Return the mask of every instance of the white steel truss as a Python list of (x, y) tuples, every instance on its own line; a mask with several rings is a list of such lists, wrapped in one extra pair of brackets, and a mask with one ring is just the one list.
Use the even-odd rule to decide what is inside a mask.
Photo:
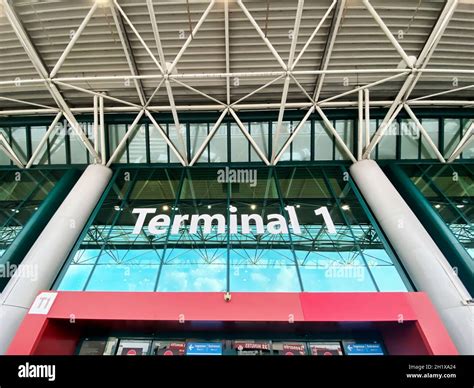
[[(353, 162), (370, 157), (372, 152), (400, 111), (404, 108), (440, 162), (451, 162), (456, 159), (473, 138), (473, 123), (448, 158), (445, 158), (431, 139), (411, 108), (423, 106), (447, 106), (474, 107), (474, 100), (449, 99), (441, 100), (432, 98), (474, 88), (473, 84), (410, 99), (410, 95), (423, 74), (436, 78), (451, 73), (452, 69), (427, 67), (432, 56), (459, 3), (459, 0), (447, 0), (431, 33), (418, 57), (409, 56), (369, 0), (361, 0), (368, 16), (372, 17), (399, 55), (404, 65), (397, 68), (374, 68), (328, 69), (348, 2), (344, 0), (332, 0), (319, 21), (315, 21), (314, 30), (298, 52), (298, 34), (304, 11), (304, 0), (298, 0), (288, 56), (286, 60), (261, 28), (257, 19), (242, 0), (232, 0), (255, 31), (281, 68), (273, 71), (232, 71), (230, 42), (232, 17), (229, 10), (229, 0), (210, 0), (193, 27), (172, 61), (166, 62), (165, 50), (158, 26), (154, 0), (145, 0), (155, 47), (150, 47), (119, 0), (91, 0), (91, 7), (51, 70), (47, 69), (15, 10), (11, 0), (0, 0), (7, 19), (40, 78), (23, 79), (22, 84), (45, 86), (57, 106), (46, 105), (1, 95), (2, 87), (15, 85), (15, 80), (0, 80), (0, 100), (13, 102), (25, 107), (14, 109), (0, 109), (0, 116), (43, 114), (54, 115), (53, 121), (28, 161), (21, 161), (4, 137), (0, 135), (0, 147), (17, 166), (29, 168), (34, 164), (46, 142), (56, 131), (56, 125), (62, 116), (67, 120), (96, 163), (110, 165), (118, 159), (126, 144), (135, 134), (142, 117), (148, 117), (159, 136), (163, 138), (182, 165), (194, 165), (216, 133), (225, 116), (232, 117), (259, 157), (268, 165), (276, 165), (312, 113), (318, 113), (325, 125), (326, 130), (335, 138), (338, 147)], [(99, 7), (109, 7), (130, 74), (58, 76), (59, 71)], [(180, 72), (177, 67), (203, 25), (222, 1), (224, 27), (222, 35), (225, 48), (225, 72)], [(182, 111), (212, 111), (220, 113), (219, 118), (193, 156), (186, 157), (179, 115)], [(239, 118), (239, 112), (246, 110), (279, 110), (273, 141), (273, 152), (268, 159)], [(339, 108), (358, 107), (359, 124), (356, 131), (359, 147), (354, 156), (322, 109)], [(136, 117), (108, 160), (106, 160), (104, 113), (136, 113)], [(321, 100), (320, 96), (327, 76), (334, 75), (387, 75), (383, 78)], [(313, 40), (332, 14), (332, 20), (319, 70), (297, 70), (296, 66), (303, 58)], [(132, 81), (138, 96), (139, 104), (72, 83), (100, 81)], [(128, 27), (156, 66), (156, 74), (139, 74), (136, 58), (127, 33)], [(277, 148), (285, 113), (292, 108), (306, 111), (304, 117), (291, 133), (281, 149)], [(231, 80), (238, 78), (262, 79), (261, 85), (233, 102), (231, 96)], [(405, 79), (395, 98), (383, 100), (370, 100), (370, 91), (377, 86), (400, 79)], [(225, 79), (225, 102), (187, 83), (196, 80), (203, 81)], [(280, 102), (245, 102), (250, 98), (283, 79)], [(207, 104), (180, 104), (176, 99), (172, 84), (182, 87), (211, 101)], [(179, 145), (175, 144), (155, 120), (153, 113), (171, 112)], [(91, 106), (71, 107), (59, 90), (71, 89), (91, 96)], [(369, 128), (371, 107), (388, 107), (388, 111), (380, 126), (371, 138)], [(93, 144), (87, 137), (74, 115), (83, 113), (94, 113)], [(305, 76), (315, 76), (313, 96), (309, 95), (297, 78)], [(291, 82), (304, 94), (306, 101), (287, 101)], [(169, 104), (154, 104), (153, 99), (164, 84)], [(156, 90), (147, 97), (143, 81), (157, 81)], [(456, 74), (474, 75), (473, 69), (456, 69)], [(351, 95), (353, 100), (341, 99)]]

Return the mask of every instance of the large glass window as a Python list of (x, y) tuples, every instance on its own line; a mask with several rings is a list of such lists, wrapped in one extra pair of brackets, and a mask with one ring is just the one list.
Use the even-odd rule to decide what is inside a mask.
[[(318, 115), (314, 114), (308, 118), (278, 160), (283, 164), (302, 161), (348, 161), (349, 159), (337, 144), (335, 137)], [(437, 160), (436, 154), (412, 120), (401, 114), (385, 131), (372, 153), (372, 158), (379, 160), (401, 159), (406, 160)], [(195, 164), (247, 163), (262, 164), (262, 159), (232, 117), (227, 115), (206, 146)], [(181, 165), (180, 161), (158, 129), (144, 118), (134, 134), (127, 140), (122, 152), (115, 160), (115, 164), (138, 163), (143, 164), (171, 163)], [(277, 112), (272, 117), (259, 119), (242, 112), (238, 114), (243, 126), (268, 160), (277, 156), (299, 125), (305, 113), (288, 112), (277, 132)], [(180, 117), (180, 131), (176, 130), (175, 124), (167, 116), (166, 121), (157, 121), (164, 135), (169, 138), (184, 160), (191, 162), (213, 127), (218, 117), (197, 120), (192, 117)], [(86, 164), (92, 160), (82, 141), (64, 119), (60, 124), (62, 129), (49, 138), (37, 160), (37, 164)], [(431, 140), (447, 160), (472, 123), (472, 118), (430, 117), (415, 112)], [(53, 118), (42, 125), (1, 125), (0, 131), (21, 159), (26, 162), (40, 141)], [(339, 109), (336, 118), (328, 117), (331, 124), (353, 155), (357, 149), (357, 121), (353, 114), (341, 117)], [(115, 122), (106, 125), (109, 156), (114, 151), (125, 135), (130, 124)], [(370, 139), (383, 123), (383, 115), (376, 111), (370, 122)], [(474, 158), (474, 143), (470, 143), (459, 156), (461, 160)], [(81, 126), (90, 140), (94, 140), (91, 122), (80, 122)], [(13, 165), (8, 157), (0, 151), (0, 165)], [(157, 115), (157, 120), (164, 120), (161, 115)], [(365, 147), (366, 135), (364, 130), (363, 139)], [(330, 116), (333, 111), (328, 109), (326, 113)]]
[(437, 212), (446, 223), (459, 241), (465, 248), (473, 259), (474, 264), (474, 166), (467, 164), (463, 165), (453, 164), (432, 164), (428, 165), (418, 165), (404, 166), (404, 169), (412, 181), (432, 205)]
[(327, 167), (257, 168), (163, 168), (119, 169), (109, 190), (83, 234), (57, 282), (58, 289), (64, 290), (153, 291), (171, 292), (188, 291), (216, 292), (233, 291), (258, 292), (333, 291), (407, 291), (398, 262), (344, 168), (340, 166)]
[(62, 175), (64, 171), (44, 170), (16, 171), (11, 170), (7, 171), (0, 171), (0, 255), (1, 257), (20, 232)]

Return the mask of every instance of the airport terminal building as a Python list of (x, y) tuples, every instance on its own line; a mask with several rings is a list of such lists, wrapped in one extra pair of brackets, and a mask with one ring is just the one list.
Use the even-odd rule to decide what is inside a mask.
[(397, 1), (377, 0), (86, 0), (66, 1), (0, 0), (0, 354), (19, 355), (440, 355), (474, 354), (474, 2), (470, 0)]

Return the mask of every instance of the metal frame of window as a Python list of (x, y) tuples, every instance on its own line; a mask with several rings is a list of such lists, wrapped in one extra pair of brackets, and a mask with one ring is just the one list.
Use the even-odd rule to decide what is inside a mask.
[[(105, 191), (71, 252), (55, 282), (53, 288), (58, 288), (68, 268), (74, 260), (76, 253), (81, 247), (97, 215), (112, 189), (114, 182), (118, 175), (125, 170), (129, 171), (136, 170), (134, 177), (136, 179), (138, 171), (148, 170), (152, 172), (156, 169), (151, 166), (144, 166), (137, 169), (136, 166), (128, 166), (128, 168), (122, 167), (118, 167), (108, 187)], [(408, 290), (413, 290), (413, 286), (404, 272), (394, 253), (356, 187), (350, 178), (347, 182), (347, 188), (353, 192), (355, 196), (369, 222), (369, 227), (373, 229), (378, 237), (380, 244), (386, 252), (397, 272)], [(177, 247), (182, 244), (181, 240), (175, 241), (169, 241), (169, 230), (164, 243), (160, 242), (160, 252), (162, 252), (159, 262), (159, 266), (153, 290), (157, 290), (161, 273), (166, 255), (166, 250), (170, 245)], [(273, 179), (277, 188), (279, 205), (281, 214), (285, 214), (283, 210), (286, 201), (281, 192), (278, 174), (278, 168), (271, 167), (262, 169), (267, 170), (271, 179)], [(171, 208), (171, 219), (175, 211), (179, 206), (181, 193), (186, 177), (196, 169), (193, 168), (182, 168), (181, 175), (178, 186), (178, 192)], [(223, 246), (227, 247), (226, 282), (226, 291), (233, 289), (230, 285), (230, 247), (231, 240), (227, 229), (227, 236)], [(348, 172), (343, 163), (333, 163), (327, 165), (329, 166), (338, 166), (342, 174)], [(358, 237), (350, 231), (352, 244), (357, 245), (359, 252), (362, 251), (357, 241)], [(227, 191), (226, 200), (222, 200), (227, 204), (227, 210), (230, 203), (230, 184), (227, 184)], [(300, 291), (303, 290), (303, 282), (301, 276), (297, 270), (295, 276), (299, 276)], [(97, 250), (105, 240), (101, 237), (97, 235)], [(298, 268), (298, 261), (292, 248), (291, 253), (294, 260), (294, 265)], [(215, 168), (204, 166), (200, 169), (215, 172)], [(377, 281), (370, 275), (377, 291), (378, 290)], [(341, 212), (340, 205), (337, 198), (333, 198), (336, 202)], [(92, 275), (92, 270), (88, 276), (87, 285)], [(157, 249), (151, 241), (149, 247)], [(290, 245), (293, 244), (298, 245), (298, 243), (290, 241)], [(119, 216), (121, 212), (117, 212), (115, 219)], [(133, 184), (131, 184), (129, 190), (133, 190)], [(124, 204), (126, 199), (124, 197), (121, 204)], [(110, 234), (112, 227), (108, 228)], [(347, 219), (345, 224), (349, 225)], [(365, 262), (367, 269), (368, 267), (367, 262)], [(317, 165), (321, 168), (321, 163)], [(260, 199), (265, 201), (265, 197)], [(205, 248), (206, 241), (203, 242)], [(332, 196), (336, 195), (333, 191)], [(125, 243), (124, 248), (128, 247)], [(95, 259), (98, 260), (100, 256)]]
[[(438, 119), (438, 149), (444, 155), (444, 119), (459, 118), (461, 122), (461, 129), (457, 143), (463, 142), (465, 148), (468, 142), (463, 140), (469, 130), (474, 124), (474, 111), (450, 110), (435, 113), (429, 110), (417, 112), (417, 116), (423, 123), (423, 119)], [(26, 147), (25, 151), (28, 160), (32, 155), (31, 126), (47, 126), (48, 118), (27, 118), (23, 121), (16, 117), (15, 120), (5, 119), (0, 119), (0, 127), (6, 134), (10, 144), (12, 144), (12, 137), (10, 128), (25, 127), (26, 135)], [(247, 114), (241, 113), (240, 117), (243, 123), (248, 126), (249, 134), (253, 136), (251, 122), (268, 122), (268, 142), (266, 155), (268, 159), (272, 154), (274, 146), (272, 142), (277, 118), (275, 113), (261, 112), (261, 116), (255, 113)], [(185, 128), (186, 139), (187, 163), (192, 162), (191, 145), (192, 125), (203, 123), (209, 126), (217, 120), (214, 114), (193, 114), (182, 117), (180, 125)], [(356, 112), (328, 112), (328, 118), (334, 128), (339, 120), (348, 120), (352, 122), (352, 141), (347, 145), (353, 152), (358, 149), (357, 122)], [(230, 128), (233, 121), (228, 118), (224, 118), (220, 127), (227, 129), (227, 161), (219, 162), (210, 162), (209, 155), (212, 137), (206, 147), (208, 158), (208, 163), (212, 165), (242, 163), (242, 161), (232, 161), (231, 148), (231, 140), (233, 139)], [(147, 118), (143, 118), (138, 122), (138, 126), (144, 125), (145, 131), (145, 144), (143, 151), (147, 163), (164, 165), (160, 162), (151, 163), (150, 139), (154, 136), (151, 132), (151, 123)], [(425, 138), (421, 133), (417, 140), (418, 148), (417, 158), (401, 159), (402, 136), (399, 132), (396, 136), (394, 154), (396, 160), (421, 160), (420, 147)], [(314, 162), (315, 132), (315, 122), (321, 122), (321, 118), (317, 114), (313, 114), (308, 117), (308, 122), (311, 126), (310, 134), (311, 158)], [(288, 134), (289, 138), (302, 117), (302, 112), (287, 112), (284, 121), (291, 123), (291, 130)], [(64, 158), (66, 166), (71, 164), (71, 136), (68, 131), (64, 137)], [(121, 117), (106, 116), (106, 125), (119, 124), (127, 125), (132, 120), (133, 116), (122, 115)], [(159, 122), (165, 130), (166, 135), (170, 133), (169, 124), (173, 124), (171, 116), (162, 115)], [(277, 161), (279, 165), (301, 161), (293, 161), (293, 155), (294, 145), (292, 140), (286, 152), (290, 151), (290, 160)], [(384, 111), (372, 112), (371, 120), (376, 120), (376, 127), (380, 126)], [(334, 133), (326, 132), (332, 139), (333, 155), (332, 159), (335, 160), (338, 148)], [(247, 163), (264, 164), (262, 160), (255, 161), (250, 155), (254, 155), (250, 142), (247, 142), (249, 156)], [(47, 139), (44, 155), (50, 164), (52, 143)], [(131, 163), (129, 155), (129, 147), (134, 137), (130, 137), (127, 141), (123, 151), (127, 157), (127, 163)], [(410, 119), (409, 115), (400, 113), (394, 120), (400, 129), (401, 120)], [(381, 159), (379, 155), (380, 141), (373, 150), (376, 159), (382, 161), (393, 159)], [(112, 146), (109, 141), (109, 130), (105, 131), (107, 142), (106, 147), (108, 157)], [(82, 123), (88, 123), (87, 127), (91, 127), (90, 116), (78, 117)], [(169, 145), (166, 145), (168, 155), (167, 160), (169, 164), (173, 152)], [(465, 162), (470, 159), (464, 159), (461, 152), (457, 161)], [(86, 164), (92, 162), (85, 150), (83, 155), (87, 155)], [(202, 166), (207, 162), (198, 160), (196, 165)], [(117, 161), (113, 165), (124, 165)], [(338, 151), (347, 159), (342, 150)], [(34, 166), (43, 168), (45, 164)], [(172, 164), (180, 165), (179, 160)], [(435, 156), (427, 160), (436, 160)], [(61, 166), (61, 164), (54, 164), (54, 166)], [(10, 166), (16, 163), (11, 161)], [(384, 138), (389, 136), (386, 132)], [(259, 160), (258, 154), (254, 156)], [(450, 156), (446, 154), (446, 159)]]

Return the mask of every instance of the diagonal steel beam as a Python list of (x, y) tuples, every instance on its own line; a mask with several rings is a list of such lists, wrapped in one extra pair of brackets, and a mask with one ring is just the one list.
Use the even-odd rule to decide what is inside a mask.
[(230, 107), (229, 110), (239, 128), (244, 135), (250, 143), (251, 145), (262, 160), (268, 166), (271, 164), (263, 152), (250, 134), (241, 121), (234, 110)]
[(268, 82), (262, 86), (254, 90), (241, 98), (230, 105), (232, 107), (235, 105), (239, 104), (239, 103), (255, 94), (269, 86), (276, 82), (285, 76), (284, 74)]
[(474, 84), (473, 84), (461, 87), (443, 91), (427, 95), (408, 100), (407, 103), (428, 99), (442, 95), (448, 94), (469, 89), (474, 88)]
[(287, 66), (282, 59), (274, 47), (261, 29), (256, 21), (245, 6), (241, 0), (237, 0), (237, 3), (244, 13), (247, 18), (253, 26), (257, 32), (261, 39), (262, 39), (281, 66), (285, 71), (288, 70)]
[(162, 47), (160, 35), (155, 14), (154, 6), (152, 0), (147, 0), (146, 3), (147, 3), (147, 7), (150, 18), (152, 30), (154, 35), (155, 42), (159, 57), (161, 65), (165, 72), (166, 72), (166, 61), (163, 49)]
[(179, 119), (175, 102), (174, 97), (169, 79), (165, 77), (165, 87), (168, 95), (169, 103), (170, 101), (171, 111), (172, 115), (175, 126), (175, 130), (177, 133), (179, 143), (180, 141), (181, 150), (186, 153), (186, 146), (184, 138), (182, 132), (182, 128)]
[[(109, 6), (117, 31), (120, 40), (125, 56), (128, 66), (132, 75), (135, 76), (139, 75), (138, 69), (126, 30), (121, 15), (117, 13), (114, 3), (110, 3)], [(139, 79), (134, 78), (133, 81), (141, 104), (145, 106), (146, 98), (143, 86), (142, 81)]]
[(329, 15), (336, 4), (337, 4), (338, 0), (333, 0), (333, 1), (330, 6), (326, 12), (323, 16), (321, 20), (318, 24), (309, 38), (294, 61), (290, 69), (291, 70), (293, 70), (310, 44)]
[(106, 165), (108, 168), (113, 163), (114, 163), (117, 158), (121, 153), (125, 147), (128, 139), (134, 136), (135, 133), (138, 126), (138, 123), (141, 118), (145, 112), (145, 111), (146, 110), (142, 109), (135, 118), (120, 142), (119, 143), (115, 150), (110, 157)]
[(273, 144), (272, 148), (273, 150), (271, 157), (271, 163), (273, 164), (275, 159), (276, 153), (276, 148), (278, 144), (282, 125), (288, 93), (290, 80), (290, 75), (286, 75), (284, 83), (281, 97), (280, 106), (277, 122), (276, 130), (272, 140)]
[(45, 105), (17, 99), (8, 97), (4, 97), (0, 96), (0, 100), (4, 100), (12, 102), (16, 102), (22, 104), (39, 107), (39, 108), (52, 109), (57, 109), (57, 108), (50, 106)]
[(65, 88), (69, 88), (77, 90), (87, 94), (100, 97), (101, 96), (108, 100), (116, 102), (132, 107), (140, 109), (142, 108), (141, 106), (121, 99), (114, 97), (106, 95), (102, 93), (86, 89), (83, 88), (78, 86), (67, 83), (66, 83), (56, 80), (51, 81), (55, 84), (63, 86)]
[(435, 153), (437, 157), (440, 162), (445, 163), (446, 161), (443, 156), (440, 152), (423, 126), (409, 106), (407, 104), (403, 104), (403, 106), (405, 110), (413, 121), (422, 135), (428, 143)]
[[(439, 42), (454, 12), (458, 2), (457, 0), (448, 0), (436, 23), (436, 24), (415, 63), (414, 66), (418, 73), (410, 73), (405, 81), (382, 122), (365, 151), (363, 157), (367, 158), (381, 139), (387, 127), (388, 127), (387, 122), (391, 117), (393, 121), (393, 114), (401, 102), (405, 103), (410, 94), (424, 70), (436, 46)], [(368, 2), (367, 0), (363, 2)]]
[(80, 139), (85, 146), (96, 161), (99, 161), (99, 157), (91, 143), (77, 121), (56, 85), (52, 83), (49, 78), (49, 74), (42, 60), (28, 35), (19, 18), (9, 1), (3, 0), (3, 3), (6, 15), (16, 35), (27, 54), (33, 66), (44, 82), (47, 89)]
[(0, 147), (16, 166), (20, 168), (24, 168), (24, 166), (22, 162), (19, 158), (2, 133), (0, 133)]
[[(330, 29), (328, 35), (324, 52), (321, 58), (320, 70), (326, 71), (328, 67), (334, 45), (344, 11), (346, 0), (339, 0), (333, 14), (333, 18)], [(324, 73), (317, 76), (314, 90), (313, 95), (313, 100), (317, 101), (320, 95), (323, 83), (324, 83), (325, 73)]]
[(157, 86), (151, 95), (146, 102), (145, 107), (147, 108), (150, 104), (153, 99), (163, 84), (165, 80), (164, 77)]
[(62, 112), (59, 112), (56, 116), (46, 132), (43, 136), (33, 153), (30, 159), (26, 165), (26, 168), (30, 168), (33, 164), (38, 156), (40, 154), (41, 150), (47, 141), (50, 136), (51, 135), (55, 133), (58, 129), (57, 125), (59, 121), (62, 116)]
[(99, 4), (96, 0), (88, 13), (78, 28), (75, 32), (72, 38), (66, 47), (50, 73), (49, 78), (55, 77), (57, 73), (69, 54), (85, 28), (89, 22), (96, 10)]
[[(458, 4), (458, 0), (448, 0), (439, 17), (436, 24), (422, 50), (415, 64), (416, 69), (424, 69), (428, 64), (432, 55), (443, 35), (455, 11)], [(422, 72), (418, 72), (408, 89), (405, 96), (405, 101), (409, 97), (422, 75)]]
[[(278, 144), (280, 136), (281, 128), (284, 116), (286, 102), (288, 95), (289, 85), (291, 78), (289, 73), (285, 78), (281, 100), (281, 104), (279, 112), (275, 134), (273, 138), (273, 148), (271, 159), (271, 163), (274, 164), (275, 158), (277, 154), (276, 148)], [(289, 54), (288, 61), (286, 68), (291, 69), (293, 62), (298, 38), (304, 3), (304, 0), (298, 0), (298, 2), (295, 19), (292, 38)]]
[(342, 93), (338, 94), (338, 95), (327, 98), (318, 102), (318, 104), (323, 104), (348, 95), (357, 93), (361, 90), (368, 89), (372, 88), (380, 84), (391, 81), (405, 75), (408, 75), (409, 73), (407, 70), (406, 72), (397, 74), (384, 78), (381, 79), (368, 84), (360, 86)]
[(315, 106), (316, 110), (323, 120), (327, 129), (335, 138), (337, 144), (349, 158), (354, 164), (358, 161), (356, 159), (332, 124), (324, 113), (318, 105), (317, 105)]
[(226, 108), (222, 113), (212, 128), (207, 136), (204, 141), (196, 152), (194, 156), (189, 165), (189, 166), (193, 166), (200, 157), (201, 155), (204, 151), (207, 145), (211, 140), (214, 136), (223, 120), (228, 113), (229, 109), (230, 108)]
[(216, 2), (216, 0), (211, 0), (209, 5), (204, 12), (192, 31), (192, 33), (188, 37), (184, 44), (176, 56), (174, 60), (168, 69), (169, 75), (173, 71), (181, 57), (189, 46), (199, 30), (203, 23), (205, 21)]
[(393, 35), (390, 30), (371, 4), (370, 4), (369, 0), (363, 0), (362, 2), (386, 36), (390, 41), (399, 54), (405, 62), (408, 67), (412, 68), (414, 64), (408, 56), (405, 51)]
[(170, 139), (162, 128), (156, 121), (151, 113), (147, 110), (145, 112), (148, 117), (152, 123), (154, 128), (156, 129), (165, 141), (175, 155), (183, 166), (187, 166), (187, 162), (185, 158), (181, 155), (181, 153)]
[(292, 75), (291, 76), (291, 77), (295, 83), (302, 92), (308, 99), (310, 101), (314, 104), (316, 103), (313, 99), (308, 93), (305, 89), (296, 78)]
[(118, 10), (124, 19), (130, 27), (148, 54), (160, 71), (161, 73), (165, 73), (162, 67), (159, 62), (139, 33), (126, 14), (120, 5), (118, 4), (117, 0), (113, 0), (115, 6)]
[[(398, 95), (395, 101), (394, 101), (386, 115), (383, 121), (372, 138), (371, 142), (367, 145), (363, 155), (363, 159), (369, 158), (371, 153), (375, 147), (379, 142), (387, 130), (402, 108), (404, 106), (401, 102), (401, 96), (399, 99)], [(403, 90), (399, 91), (399, 96), (403, 94)]]
[(227, 105), (217, 99), (197, 89), (180, 81), (176, 79), (173, 79), (171, 78), (172, 81), (198, 94), (215, 102), (224, 106), (226, 106)]
[(315, 106), (312, 106), (294, 130), (281, 149), (275, 158), (272, 165), (276, 165), (279, 161), (286, 150), (290, 145), (291, 144), (298, 133), (315, 109)]
[(473, 140), (474, 136), (474, 121), (473, 121), (463, 137), (456, 148), (453, 151), (448, 159), (448, 163), (452, 162), (462, 153), (469, 143)]
[[(160, 60), (161, 66), (164, 70), (164, 78), (165, 86), (168, 97), (172, 111), (172, 115), (179, 141), (181, 150), (185, 152), (186, 148), (184, 139), (182, 133), (173, 93), (170, 81), (168, 76), (171, 72), (173, 68), (171, 66), (168, 68), (165, 57), (164, 52), (161, 41), (153, 4), (152, 0), (147, 0), (147, 7), (152, 25), (152, 29), (154, 34), (155, 42)], [(188, 39), (190, 44), (193, 37), (191, 35)], [(212, 7), (208, 7), (209, 11)], [(205, 18), (201, 18), (203, 22)]]

